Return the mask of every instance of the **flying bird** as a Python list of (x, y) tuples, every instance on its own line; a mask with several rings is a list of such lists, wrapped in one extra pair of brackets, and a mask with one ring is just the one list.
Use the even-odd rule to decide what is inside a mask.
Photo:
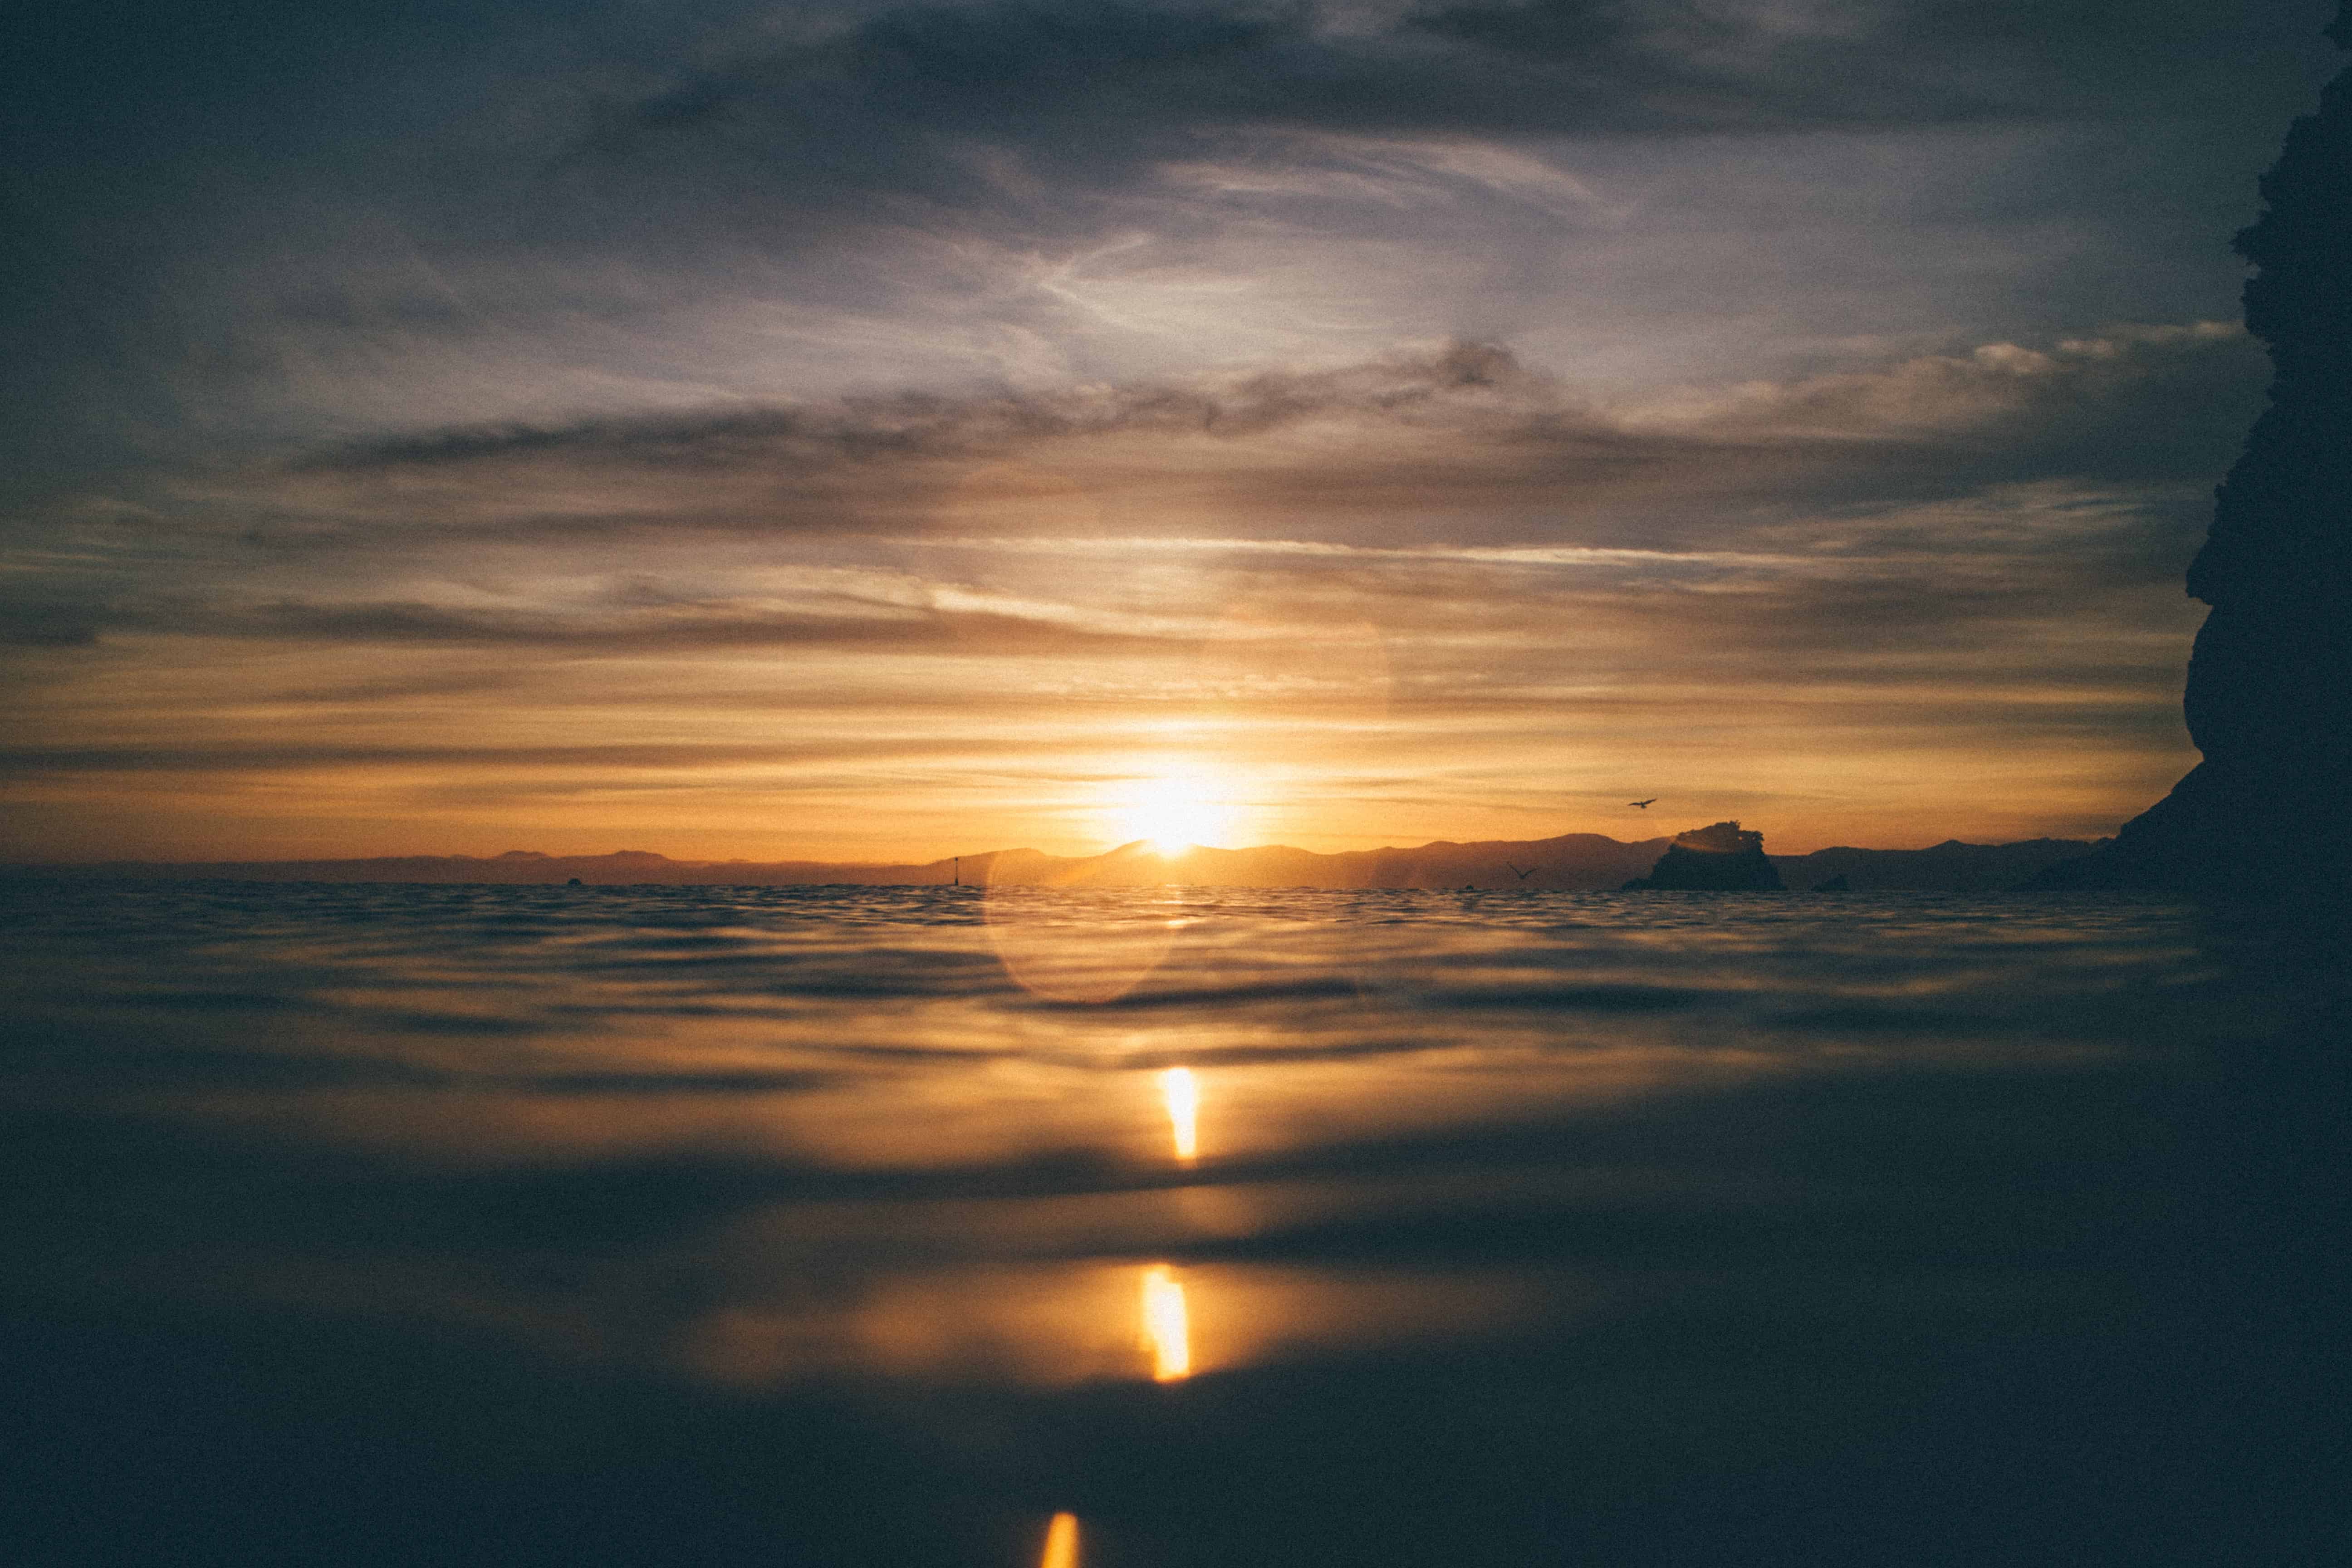
[(1523, 870), (1516, 867), (1515, 863), (1506, 860), (1507, 867), (1512, 870), (1519, 880), (1523, 882), (1536, 868), (1532, 868)]
[(1649, 799), (1629, 803), (1633, 807), (1645, 809), (1660, 797), (1652, 797)]

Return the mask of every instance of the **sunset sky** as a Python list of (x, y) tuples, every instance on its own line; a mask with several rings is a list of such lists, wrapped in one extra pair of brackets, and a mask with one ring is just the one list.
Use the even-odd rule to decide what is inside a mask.
[(2331, 0), (1343, 0), (903, 5), (540, 0), (89, 4), (18, 17), (6, 62), (0, 572), (0, 858), (655, 851), (685, 858), (922, 858), (1009, 847), (1097, 851), (1185, 814), (1206, 842), (1347, 847), (1592, 831), (1627, 839), (1737, 816), (1780, 851), (2110, 833), (2193, 763), (2178, 701), (2198, 606), (2179, 581), (2267, 378), (2228, 240), (2258, 212), (2255, 178), (2340, 59), (2319, 37)]

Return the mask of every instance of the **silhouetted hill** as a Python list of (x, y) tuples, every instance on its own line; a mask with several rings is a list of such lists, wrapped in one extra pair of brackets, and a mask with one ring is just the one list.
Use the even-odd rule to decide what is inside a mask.
[[(1098, 856), (1068, 858), (1015, 849), (963, 856), (960, 866), (965, 883), (1007, 886), (1113, 887), (1182, 884), (1265, 888), (1605, 890), (1648, 873), (1669, 844), (1664, 837), (1624, 843), (1597, 834), (1573, 834), (1533, 841), (1439, 842), (1327, 855), (1278, 845), (1241, 849), (1195, 848), (1165, 859), (1139, 842)], [(646, 851), (562, 857), (518, 850), (494, 857), (423, 856), (330, 860), (184, 862), (126, 861), (79, 866), (0, 867), (0, 875), (119, 879), (475, 884), (691, 885), (922, 885), (949, 883), (958, 870), (952, 858), (908, 864), (679, 860)], [(1806, 856), (1769, 858), (1791, 887), (1805, 888), (1833, 875), (1846, 875), (1855, 890), (1981, 891), (2012, 887), (2046, 867), (2095, 848), (2082, 840), (2043, 840), (1984, 847), (1950, 841), (1924, 850), (1823, 849)]]
[(1816, 889), (1822, 882), (1843, 877), (1851, 890), (1981, 892), (2014, 889), (2053, 867), (2087, 855), (2110, 842), (2045, 838), (2008, 844), (1979, 845), (1951, 839), (1926, 849), (1898, 850), (1836, 847), (1801, 856), (1770, 858), (1789, 887)]
[(1654, 858), (1663, 839), (1626, 844), (1600, 835), (1575, 834), (1535, 841), (1434, 842), (1416, 847), (1321, 854), (1277, 845), (1234, 850), (1196, 847), (1165, 860), (1139, 843), (1087, 859), (1055, 861), (1046, 857), (1000, 860), (992, 880), (999, 884), (1029, 882), (1063, 886), (1122, 886), (1177, 882), (1236, 887), (1355, 889), (1510, 889), (1591, 890), (1616, 887), (1629, 866), (1638, 870)]
[[(1415, 847), (1323, 854), (1281, 846), (1235, 849), (1195, 847), (1165, 858), (1139, 841), (1095, 857), (1065, 858), (1024, 848), (962, 856), (962, 880), (1003, 886), (1112, 887), (1181, 884), (1258, 887), (1577, 889), (1612, 889), (1646, 869), (1663, 849), (1664, 838), (1625, 844), (1600, 835), (1574, 834), (1536, 841), (1437, 842)], [(512, 850), (498, 857), (426, 856), (333, 860), (233, 861), (199, 863), (121, 861), (94, 865), (4, 868), (5, 872), (89, 878), (352, 882), (563, 884), (576, 878), (584, 885), (688, 884), (725, 885), (915, 885), (949, 883), (957, 872), (952, 858), (915, 864), (677, 860), (641, 850), (569, 858)]]

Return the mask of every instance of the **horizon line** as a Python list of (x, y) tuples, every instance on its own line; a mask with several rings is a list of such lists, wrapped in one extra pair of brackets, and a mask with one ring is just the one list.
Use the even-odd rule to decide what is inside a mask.
[[(1019, 855), (1076, 863), (1133, 854), (1176, 861), (1199, 852), (1219, 855), (1246, 855), (1276, 852), (1328, 860), (1367, 855), (1415, 853), (1432, 849), (1538, 845), (1570, 838), (1597, 839), (1627, 847), (1670, 839), (1696, 829), (1684, 828), (1627, 840), (1583, 829), (1525, 839), (1431, 839), (1416, 845), (1387, 844), (1363, 849), (1319, 851), (1277, 843), (1234, 847), (1190, 843), (1172, 852), (1150, 848), (1154, 840), (1145, 837), (1092, 853), (1069, 855), (1021, 847), (939, 855), (927, 859), (824, 859), (804, 857), (699, 858), (640, 849), (555, 853), (533, 849), (510, 849), (490, 854), (442, 851), (406, 851), (355, 855), (278, 855), (203, 858), (130, 856), (101, 859), (0, 859), (0, 870), (70, 870), (127, 866), (159, 867), (351, 865), (394, 861), (470, 861), (484, 864), (518, 860), (577, 861), (630, 859), (660, 861), (674, 866), (719, 868), (797, 866), (884, 869), (929, 869), (961, 860), (987, 860)], [(2090, 837), (2044, 836), (1988, 843), (1948, 837), (1927, 845), (1896, 847), (1834, 844), (1791, 851), (1765, 850), (1769, 858), (1795, 858), (1838, 850), (1880, 853), (1916, 853), (1951, 844), (1979, 848), (2043, 843), (2099, 844), (2113, 835)]]

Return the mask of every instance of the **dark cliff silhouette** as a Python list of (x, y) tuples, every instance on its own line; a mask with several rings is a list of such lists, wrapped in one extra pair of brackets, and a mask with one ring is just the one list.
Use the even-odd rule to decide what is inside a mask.
[[(2103, 852), (2043, 872), (2029, 887), (2137, 887), (2288, 893), (2340, 890), (2352, 878), (2352, 841), (2342, 824), (2352, 793), (2352, 69), (2326, 88), (2317, 114), (2295, 121), (2279, 160), (2260, 182), (2266, 210), (2233, 244), (2258, 270), (2244, 289), (2245, 323), (2268, 347), (2275, 372), (2269, 402), (2218, 494), (2209, 539), (2189, 570), (2188, 592), (2213, 607), (2193, 647), (2183, 702), (2188, 729), (2205, 759), (2162, 801), (2126, 825)], [(2326, 32), (2340, 47), (2352, 47), (2352, 3)]]
[(1777, 870), (1763, 852), (1761, 832), (1742, 829), (1737, 821), (1728, 821), (1679, 834), (1646, 877), (1626, 881), (1624, 890), (1781, 891), (1785, 887)]

